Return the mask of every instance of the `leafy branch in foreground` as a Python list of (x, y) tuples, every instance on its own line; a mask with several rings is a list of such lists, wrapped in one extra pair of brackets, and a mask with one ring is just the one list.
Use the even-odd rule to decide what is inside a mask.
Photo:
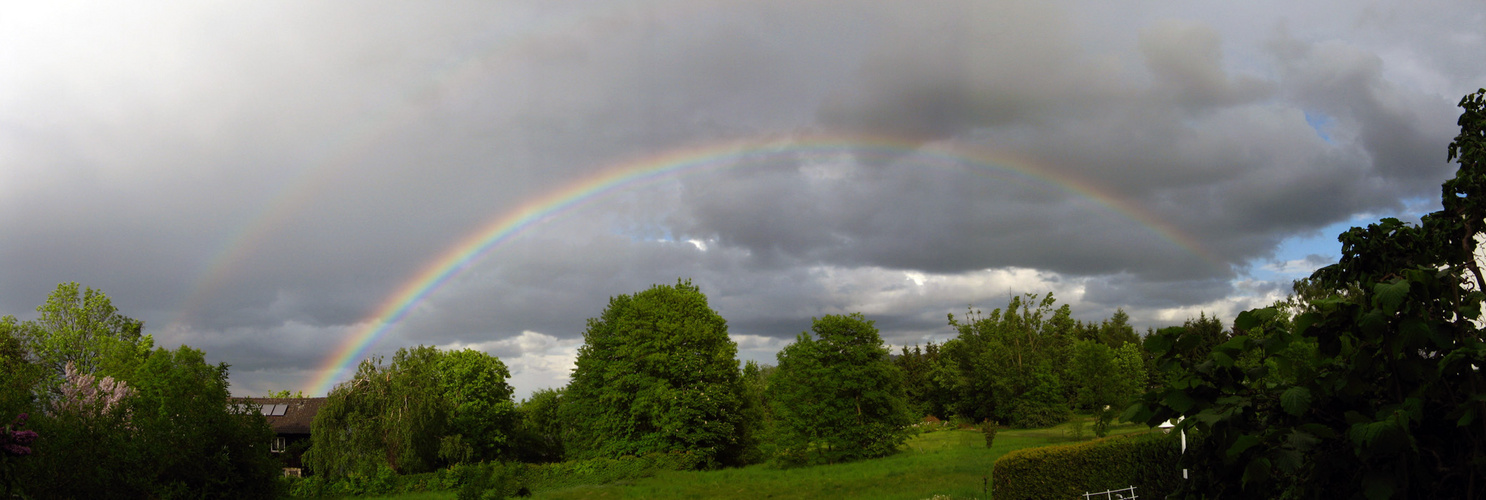
[(1234, 322), (1234, 336), (1201, 358), (1182, 356), (1183, 346), (1199, 341), (1179, 330), (1151, 336), (1145, 342), (1171, 383), (1148, 393), (1125, 416), (1151, 425), (1184, 416), (1179, 428), (1196, 432), (1196, 445), (1184, 458), (1194, 475), (1186, 493), (1201, 496), (1283, 497), (1476, 498), (1486, 492), (1486, 379), (1479, 369), (1486, 365), (1486, 347), (1480, 326), (1483, 282), (1477, 255), (1486, 215), (1486, 88), (1462, 99), (1461, 133), (1449, 147), (1449, 157), (1460, 165), (1455, 177), (1443, 184), (1443, 210), (1426, 215), (1414, 226), (1392, 218), (1339, 235), (1343, 246), (1340, 262), (1319, 270), (1296, 288), (1310, 296), (1296, 308), (1273, 307), (1243, 312)]

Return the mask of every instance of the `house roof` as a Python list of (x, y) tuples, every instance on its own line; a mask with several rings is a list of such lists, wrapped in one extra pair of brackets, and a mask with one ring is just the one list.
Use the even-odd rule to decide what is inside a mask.
[(276, 434), (310, 434), (310, 428), (316, 414), (325, 402), (327, 398), (234, 398), (239, 401), (248, 401), (260, 405), (269, 424)]

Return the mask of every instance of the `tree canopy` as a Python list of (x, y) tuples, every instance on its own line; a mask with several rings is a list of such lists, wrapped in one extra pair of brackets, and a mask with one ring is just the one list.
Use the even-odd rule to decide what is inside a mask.
[(564, 391), (561, 414), (568, 427), (563, 442), (569, 458), (613, 457), (661, 452), (692, 452), (713, 463), (735, 463), (740, 455), (743, 426), (740, 376), (735, 343), (728, 337), (726, 321), (708, 306), (706, 296), (689, 281), (679, 281), (674, 285), (658, 285), (636, 294), (615, 296), (599, 317), (589, 320), (570, 383)]
[(1460, 163), (1455, 177), (1443, 183), (1442, 210), (1424, 216), (1416, 226), (1392, 218), (1341, 234), (1342, 256), (1338, 263), (1320, 269), (1296, 289), (1306, 295), (1299, 307), (1272, 307), (1246, 311), (1234, 321), (1234, 335), (1199, 358), (1185, 356), (1202, 340), (1182, 331), (1153, 336), (1145, 342), (1171, 383), (1147, 394), (1126, 415), (1153, 425), (1177, 417), (1184, 417), (1180, 427), (1197, 431), (1198, 444), (1186, 457), (1195, 476), (1187, 486), (1192, 493), (1254, 497), (1477, 498), (1486, 492), (1486, 378), (1479, 369), (1486, 365), (1486, 345), (1481, 328), (1483, 298), (1479, 250), (1486, 213), (1486, 92), (1485, 88), (1462, 99), (1461, 132), (1448, 148), (1448, 158)]
[(908, 427), (915, 419), (905, 402), (902, 371), (889, 359), (889, 353), (873, 323), (858, 313), (847, 315), (828, 315), (814, 320), (811, 332), (801, 333), (796, 340), (778, 353), (778, 368), (769, 385), (779, 428), (776, 446), (782, 460), (794, 463), (832, 463), (884, 456), (893, 453), (906, 438)]
[(312, 424), (312, 448), (304, 457), (314, 471), (334, 477), (352, 474), (373, 474), (378, 467), (387, 467), (402, 473), (426, 472), (443, 464), (491, 460), (508, 456), (517, 420), (505, 364), (488, 354), (471, 350), (443, 352), (431, 346), (398, 349), (389, 365), (380, 365), (380, 358), (362, 361), (353, 379), (334, 388)]
[(204, 353), (183, 345), (174, 350), (153, 347), (151, 336), (142, 334), (142, 323), (119, 314), (102, 290), (81, 289), (76, 283), (63, 283), (49, 296), (36, 320), (20, 322), (9, 316), (0, 319), (0, 372), (6, 379), (0, 394), (0, 409), (29, 413), (27, 426), (41, 435), (30, 448), (35, 452), (11, 465), (21, 493), (38, 498), (277, 497), (280, 463), (268, 452), (272, 433), (263, 414), (236, 412), (229, 398), (227, 364), (207, 364)]

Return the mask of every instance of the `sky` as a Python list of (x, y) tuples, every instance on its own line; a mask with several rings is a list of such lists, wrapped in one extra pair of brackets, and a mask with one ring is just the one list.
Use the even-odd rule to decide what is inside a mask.
[(945, 314), (1004, 307), (1011, 295), (1051, 293), (1084, 321), (1101, 321), (1122, 308), (1141, 331), (1205, 314), (1224, 318), (1283, 299), (1292, 281), (1339, 258), (1338, 232), (1388, 216), (1409, 220), (1436, 209), (1461, 96), (1486, 85), (1486, 4), (1468, 0), (1410, 2), (924, 1), (508, 1), (492, 2), (7, 2), (0, 6), (0, 312), (26, 321), (59, 283), (74, 281), (105, 292), (122, 314), (142, 320), (158, 346), (189, 345), (230, 366), (232, 392), (241, 397), (285, 389), (321, 395), (360, 360), (417, 345), (478, 349), (503, 359), (518, 397), (565, 384), (587, 323), (614, 297), (689, 278), (727, 321), (741, 357), (766, 363), (819, 315), (861, 312), (875, 322), (887, 344), (906, 345), (952, 338)]

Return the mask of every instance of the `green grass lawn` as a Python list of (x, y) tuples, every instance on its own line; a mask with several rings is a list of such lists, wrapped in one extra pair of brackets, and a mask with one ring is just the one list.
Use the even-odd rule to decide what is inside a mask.
[[(885, 458), (842, 464), (786, 469), (771, 468), (763, 465), (711, 471), (666, 472), (653, 477), (601, 485), (583, 486), (538, 492), (533, 499), (619, 498), (732, 498), (752, 500), (766, 498), (861, 498), (872, 499), (985, 498), (984, 489), (993, 461), (1011, 450), (1075, 441), (1068, 434), (1072, 423), (1045, 429), (999, 431), (994, 447), (987, 449), (979, 430), (954, 430), (931, 432), (914, 437), (904, 444), (901, 453)], [(1145, 425), (1126, 424), (1111, 428), (1111, 435), (1146, 431)], [(1086, 424), (1084, 438), (1092, 438), (1092, 432)]]
[[(841, 464), (783, 469), (760, 465), (741, 468), (706, 471), (667, 472), (648, 478), (535, 492), (533, 499), (616, 499), (620, 498), (723, 499), (859, 498), (872, 499), (956, 499), (987, 498), (984, 488), (994, 461), (1005, 453), (1017, 449), (1073, 442), (1071, 421), (1053, 428), (999, 431), (993, 448), (987, 449), (979, 430), (945, 430), (926, 433), (909, 439), (898, 454), (884, 458)], [(371, 498), (394, 500), (453, 500), (456, 492), (419, 493)], [(1148, 428), (1137, 423), (1112, 426), (1111, 435), (1145, 432)], [(1091, 417), (1084, 417), (1083, 439), (1092, 439)]]

